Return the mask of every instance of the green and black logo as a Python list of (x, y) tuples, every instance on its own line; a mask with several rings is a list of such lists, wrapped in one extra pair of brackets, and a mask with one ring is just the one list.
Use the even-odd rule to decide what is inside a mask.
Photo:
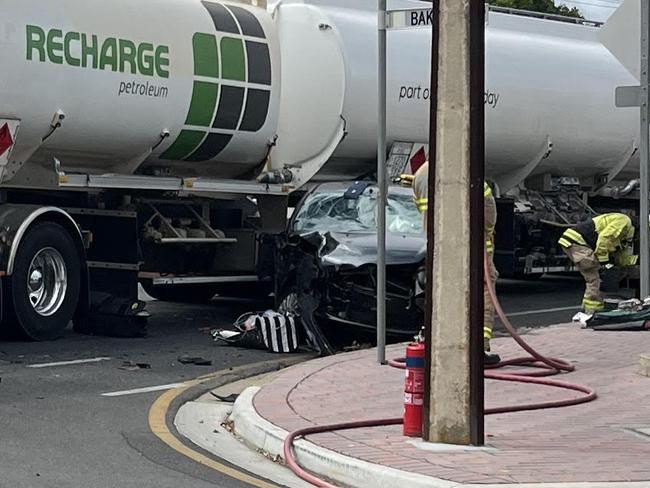
[(213, 20), (217, 33), (195, 33), (193, 37), (194, 73), (193, 94), (184, 126), (176, 140), (159, 158), (171, 160), (206, 161), (214, 158), (224, 150), (237, 132), (258, 132), (264, 125), (268, 115), (271, 93), (271, 59), (267, 38), (259, 21), (251, 12), (241, 7), (204, 1), (203, 4)]

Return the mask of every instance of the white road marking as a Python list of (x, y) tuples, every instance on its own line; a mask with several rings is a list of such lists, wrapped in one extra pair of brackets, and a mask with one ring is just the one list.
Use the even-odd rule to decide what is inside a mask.
[(574, 306), (564, 307), (544, 309), (526, 311), (506, 314), (509, 317), (513, 317), (531, 315), (550, 313), (556, 312), (571, 311), (578, 311), (580, 307)]
[(134, 389), (114, 392), (104, 393), (100, 394), (103, 396), (110, 397), (114, 397), (145, 393), (161, 391), (187, 386), (187, 383), (173, 383), (171, 384), (161, 385)]
[(45, 363), (32, 364), (27, 366), (29, 368), (43, 368), (52, 367), (73, 365), (90, 363), (94, 363), (104, 361), (108, 361), (112, 359), (109, 357), (99, 357), (95, 358), (75, 360), (57, 362)]

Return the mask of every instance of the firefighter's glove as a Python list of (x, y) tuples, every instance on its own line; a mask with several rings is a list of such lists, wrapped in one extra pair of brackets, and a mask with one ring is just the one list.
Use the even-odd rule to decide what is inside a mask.
[(400, 184), (400, 185), (405, 187), (409, 187), (409, 188), (413, 186), (414, 176), (415, 175), (406, 174), (402, 174), (397, 178), (396, 178), (395, 182)]
[(620, 284), (623, 277), (622, 268), (616, 267), (610, 263), (608, 267), (602, 266), (599, 271), (599, 275), (601, 280), (600, 288), (602, 292), (614, 293), (618, 292), (620, 288)]

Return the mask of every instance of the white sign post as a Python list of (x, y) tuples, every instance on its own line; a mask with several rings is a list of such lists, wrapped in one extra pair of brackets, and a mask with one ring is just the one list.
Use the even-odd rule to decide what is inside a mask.
[(378, 0), (378, 109), (379, 119), (377, 169), (377, 181), (379, 189), (378, 214), (377, 255), (377, 359), (380, 364), (385, 364), (386, 336), (386, 269), (385, 265), (386, 251), (386, 213), (388, 184), (386, 170), (386, 128), (387, 64), (386, 33), (387, 29), (431, 28), (433, 24), (433, 9), (415, 9), (386, 11), (386, 0)]
[(377, 165), (377, 182), (379, 190), (378, 209), (377, 258), (377, 359), (379, 364), (386, 365), (386, 300), (387, 296), (386, 285), (386, 218), (387, 196), (388, 187), (386, 170), (387, 106), (387, 59), (386, 10), (387, 0), (379, 0), (378, 5), (378, 109), (379, 119)]

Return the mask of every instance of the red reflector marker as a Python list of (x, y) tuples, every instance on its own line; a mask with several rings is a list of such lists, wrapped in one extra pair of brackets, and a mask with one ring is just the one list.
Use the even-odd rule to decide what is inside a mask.
[(411, 158), (410, 162), (412, 174), (415, 174), (418, 170), (426, 161), (426, 153), (424, 147), (423, 147)]
[(14, 143), (9, 127), (6, 122), (0, 130), (0, 156), (2, 156)]

